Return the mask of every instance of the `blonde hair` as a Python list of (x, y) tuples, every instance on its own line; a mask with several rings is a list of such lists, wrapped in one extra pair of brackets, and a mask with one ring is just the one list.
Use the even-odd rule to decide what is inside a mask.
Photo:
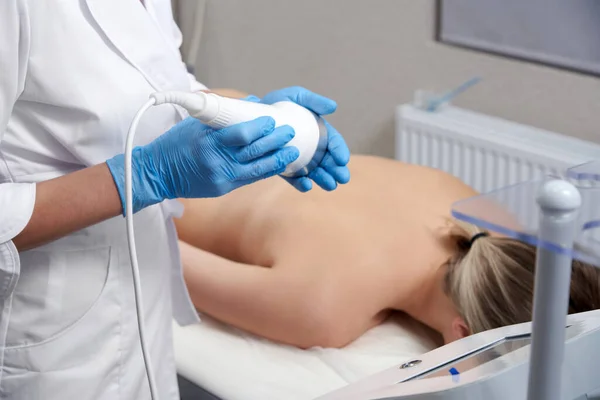
[[(450, 238), (457, 254), (448, 261), (444, 288), (446, 293), (454, 303), (472, 334), (507, 325), (531, 321), (532, 313), (536, 251), (535, 247), (515, 239), (491, 236), (479, 237), (471, 244), (471, 239), (479, 233), (488, 233), (475, 226), (459, 221), (451, 221)], [(572, 264), (572, 274), (569, 305), (569, 313), (577, 313), (600, 308), (600, 269), (582, 262), (574, 260)]]

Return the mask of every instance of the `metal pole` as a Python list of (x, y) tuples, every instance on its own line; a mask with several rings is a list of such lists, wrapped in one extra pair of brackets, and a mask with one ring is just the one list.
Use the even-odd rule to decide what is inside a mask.
[[(531, 350), (528, 389), (528, 400), (562, 400), (562, 388), (561, 381), (566, 325), (570, 287), (572, 255), (568, 252), (560, 252), (547, 249), (538, 245), (535, 276)], [(537, 202), (540, 208), (540, 226), (539, 237), (541, 241), (558, 244), (568, 249), (572, 247), (576, 234), (578, 212), (582, 202), (579, 191), (570, 183), (560, 180), (553, 180), (545, 183), (538, 195)]]

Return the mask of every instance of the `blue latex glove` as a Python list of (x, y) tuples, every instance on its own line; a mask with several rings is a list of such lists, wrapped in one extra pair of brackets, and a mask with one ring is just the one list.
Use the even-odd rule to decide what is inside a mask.
[[(344, 184), (350, 181), (350, 173), (347, 167), (350, 157), (350, 151), (344, 139), (336, 129), (328, 123), (324, 121), (328, 130), (328, 146), (327, 151), (319, 166), (306, 177), (292, 178), (283, 177), (296, 188), (300, 191), (305, 192), (312, 188), (312, 184), (311, 179), (321, 187), (326, 190), (334, 190), (338, 184)], [(338, 105), (332, 100), (312, 92), (302, 87), (290, 87), (269, 93), (261, 99), (253, 96), (246, 99), (252, 101), (258, 101), (267, 104), (273, 104), (280, 101), (291, 101), (309, 109), (319, 115), (329, 115), (336, 111)]]
[[(290, 126), (282, 126), (275, 129), (275, 121), (269, 117), (263, 117), (255, 120), (215, 131), (194, 118), (187, 118), (147, 145), (134, 148), (132, 158), (133, 208), (134, 212), (167, 199), (182, 198), (204, 198), (220, 196), (244, 185), (282, 173), (289, 164), (298, 158), (300, 152), (294, 147), (282, 147), (293, 138), (295, 133)], [(125, 211), (124, 155), (122, 154), (106, 161), (112, 174), (118, 190)]]

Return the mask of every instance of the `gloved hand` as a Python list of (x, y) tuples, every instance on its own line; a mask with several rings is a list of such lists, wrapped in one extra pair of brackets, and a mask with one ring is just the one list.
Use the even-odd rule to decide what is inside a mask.
[[(167, 199), (182, 198), (204, 198), (220, 196), (242, 186), (283, 172), (288, 165), (299, 157), (299, 150), (294, 147), (282, 147), (296, 135), (290, 126), (282, 126), (275, 129), (275, 121), (269, 117), (265, 117), (219, 130), (215, 130), (190, 117), (179, 123), (149, 144), (134, 149), (132, 155), (133, 212)], [(124, 155), (122, 154), (106, 161), (113, 176), (125, 211), (125, 184)]]
[[(347, 167), (350, 156), (350, 151), (344, 139), (335, 128), (325, 121), (324, 121), (328, 131), (328, 146), (327, 151), (319, 166), (306, 177), (292, 178), (283, 177), (296, 188), (300, 191), (305, 192), (312, 188), (312, 184), (311, 179), (321, 187), (326, 190), (333, 190), (337, 187), (338, 183), (344, 184), (350, 181), (350, 173)], [(302, 87), (290, 87), (269, 93), (259, 101), (266, 104), (273, 104), (280, 101), (291, 101), (309, 109), (319, 115), (327, 115), (335, 112), (337, 105), (334, 101), (312, 92)], [(253, 96), (247, 100), (256, 101), (259, 99)]]

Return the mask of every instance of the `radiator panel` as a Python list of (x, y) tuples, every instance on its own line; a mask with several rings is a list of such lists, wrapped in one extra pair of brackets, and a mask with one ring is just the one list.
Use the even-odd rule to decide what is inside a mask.
[(600, 159), (600, 145), (574, 138), (453, 107), (449, 107), (434, 113), (423, 111), (408, 104), (398, 107), (396, 118), (396, 139), (395, 158), (399, 161), (441, 169), (459, 178), (479, 192), (486, 192), (527, 180), (540, 178), (549, 175), (562, 175), (565, 169), (595, 159)]

